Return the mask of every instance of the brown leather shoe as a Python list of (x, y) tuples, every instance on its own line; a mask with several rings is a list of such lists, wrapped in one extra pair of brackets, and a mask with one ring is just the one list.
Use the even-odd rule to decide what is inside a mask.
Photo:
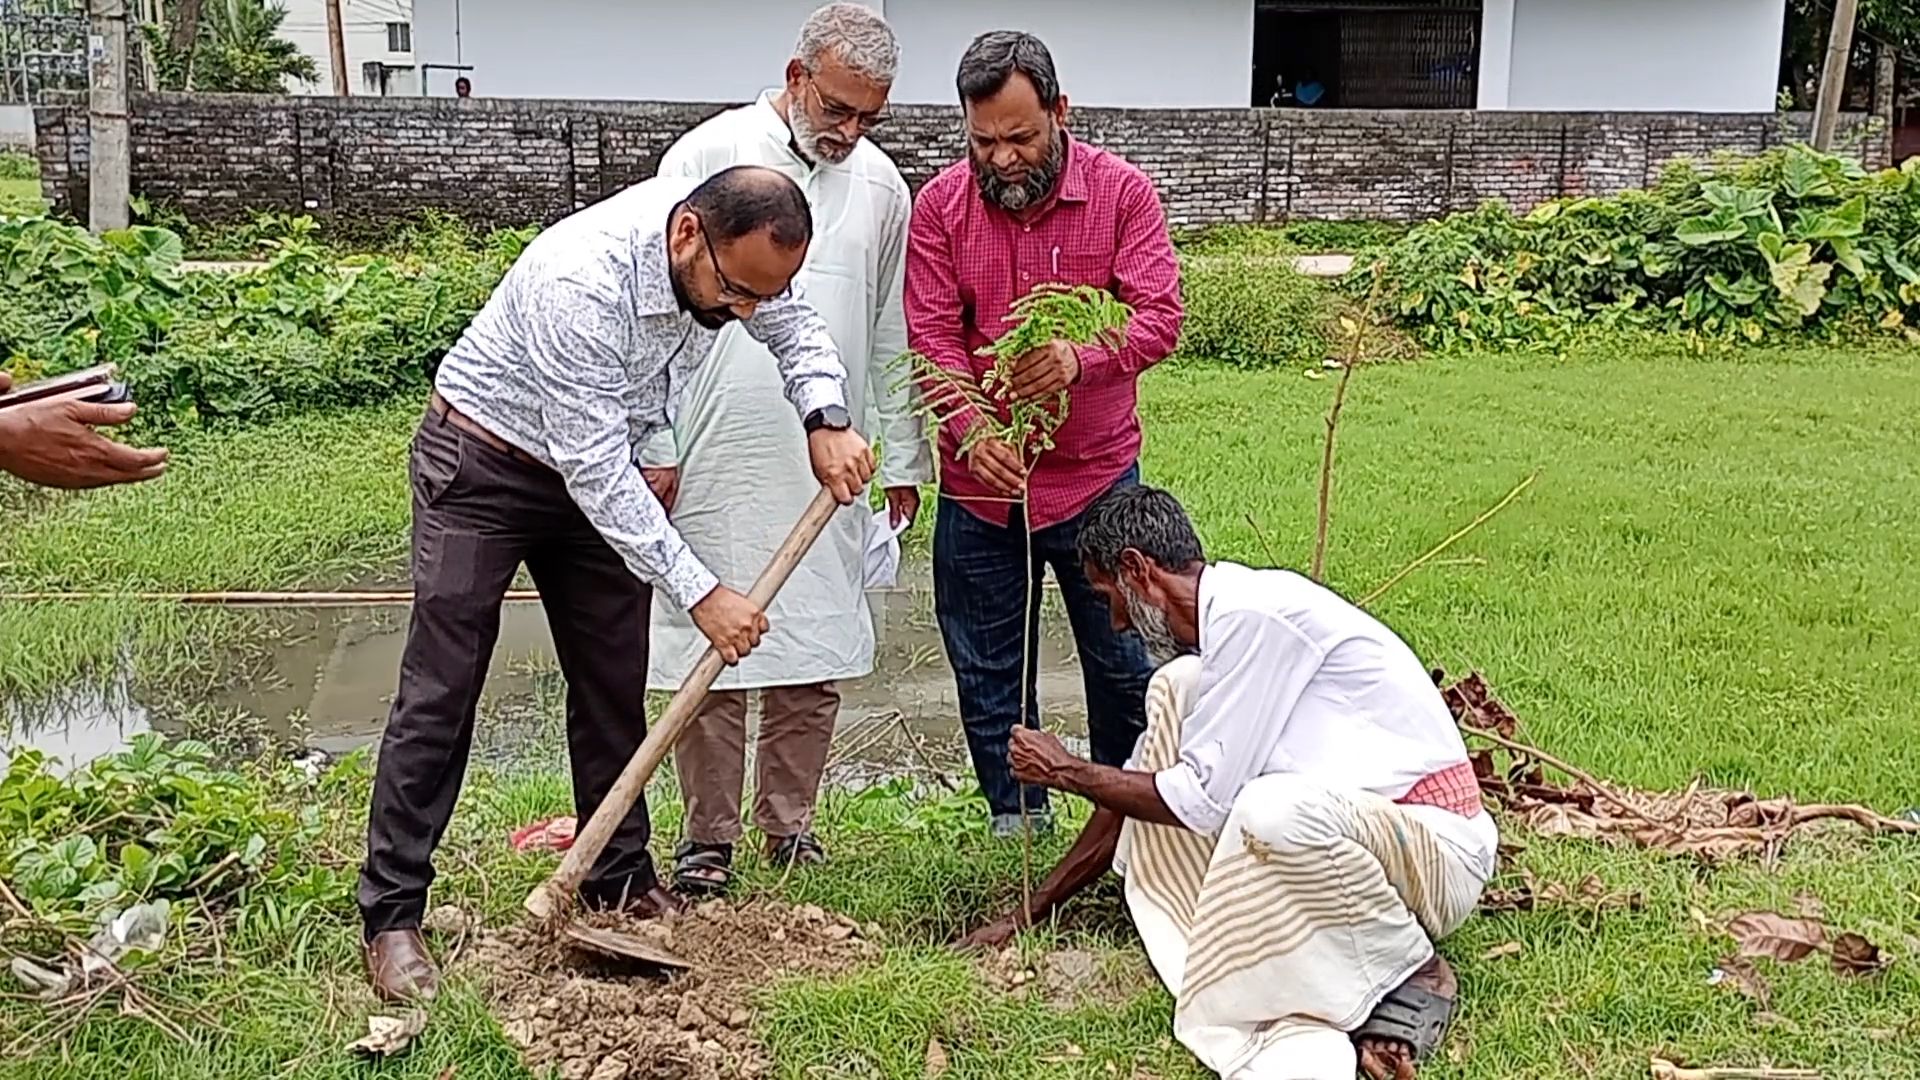
[(625, 910), (630, 916), (641, 919), (655, 918), (668, 914), (683, 914), (691, 910), (693, 905), (690, 901), (657, 884), (650, 891), (628, 902)]
[(416, 999), (429, 1001), (437, 991), (439, 974), (418, 927), (382, 931), (366, 944), (364, 952), (370, 982), (377, 996), (388, 1002), (403, 1002)]

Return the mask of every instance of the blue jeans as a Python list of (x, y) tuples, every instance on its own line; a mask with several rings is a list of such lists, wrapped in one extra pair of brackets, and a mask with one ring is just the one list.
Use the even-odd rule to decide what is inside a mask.
[[(1009, 734), (1021, 718), (1022, 613), (1029, 633), (1027, 727), (1039, 728), (1038, 677), (1040, 586), (1046, 566), (1051, 565), (1066, 607), (1083, 674), (1092, 759), (1100, 764), (1122, 766), (1145, 727), (1144, 696), (1154, 668), (1138, 636), (1113, 630), (1109, 605), (1086, 578), (1076, 552), (1079, 516), (1034, 532), (1031, 563), (1027, 564), (1022, 509), (1015, 505), (1007, 527), (991, 525), (951, 499), (941, 498), (937, 510), (932, 552), (936, 613), (949, 660), (956, 676), (960, 712), (976, 776), (994, 816), (1021, 814), (1021, 791), (1008, 763)], [(1032, 814), (1048, 807), (1044, 788), (1026, 786), (1025, 809)], [(1138, 464), (1116, 481), (1115, 486), (1138, 484)]]

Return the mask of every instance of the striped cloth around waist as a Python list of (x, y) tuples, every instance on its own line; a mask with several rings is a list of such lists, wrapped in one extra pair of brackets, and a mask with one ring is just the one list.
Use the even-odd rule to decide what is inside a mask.
[(1483, 809), (1479, 784), (1471, 762), (1462, 762), (1431, 774), (1418, 781), (1407, 793), (1395, 799), (1395, 803), (1437, 807), (1467, 818), (1476, 817)]

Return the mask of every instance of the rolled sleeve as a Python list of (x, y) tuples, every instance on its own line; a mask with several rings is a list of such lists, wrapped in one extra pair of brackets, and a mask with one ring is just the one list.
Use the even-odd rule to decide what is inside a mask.
[(1170, 811), (1190, 830), (1205, 835), (1212, 835), (1218, 832), (1231, 809), (1231, 805), (1222, 805), (1210, 796), (1205, 783), (1192, 765), (1183, 760), (1155, 774), (1154, 781), (1157, 790)]
[(595, 283), (563, 279), (546, 283), (525, 302), (527, 374), (539, 393), (547, 454), (576, 504), (636, 577), (665, 591), (686, 609), (699, 602), (719, 583), (676, 531), (636, 465), (629, 438), (630, 420), (624, 394), (628, 374), (617, 346), (630, 336), (617, 296)]

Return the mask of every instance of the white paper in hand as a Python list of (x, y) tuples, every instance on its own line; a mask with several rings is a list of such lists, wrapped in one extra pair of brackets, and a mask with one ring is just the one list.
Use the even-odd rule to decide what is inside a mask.
[(896, 527), (890, 521), (891, 509), (883, 506), (872, 514), (867, 532), (865, 559), (865, 587), (869, 589), (894, 587), (897, 579), (900, 553), (899, 536), (911, 522), (904, 522)]

